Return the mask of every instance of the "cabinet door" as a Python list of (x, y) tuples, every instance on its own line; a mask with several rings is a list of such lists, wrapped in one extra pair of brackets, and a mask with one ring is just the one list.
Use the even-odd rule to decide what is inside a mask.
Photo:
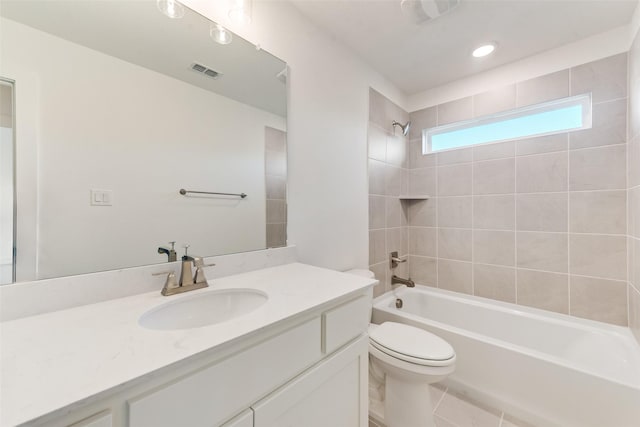
[(367, 386), (368, 338), (364, 336), (355, 342), (339, 351), (253, 406), (254, 412), (254, 427), (290, 427), (367, 426)]
[(249, 409), (230, 421), (222, 425), (221, 427), (253, 427), (253, 410)]

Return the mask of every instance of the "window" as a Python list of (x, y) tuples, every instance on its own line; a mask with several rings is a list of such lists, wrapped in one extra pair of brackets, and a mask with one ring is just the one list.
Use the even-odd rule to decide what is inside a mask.
[(551, 134), (589, 128), (591, 127), (591, 94), (585, 94), (545, 103), (529, 106), (468, 121), (460, 122), (423, 130), (423, 154), (469, 146)]

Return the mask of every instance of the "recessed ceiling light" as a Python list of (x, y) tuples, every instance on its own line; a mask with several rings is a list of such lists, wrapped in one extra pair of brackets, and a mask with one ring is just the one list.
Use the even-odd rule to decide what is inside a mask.
[(473, 57), (479, 58), (482, 57), (486, 56), (492, 53), (496, 48), (496, 44), (494, 43), (489, 43), (476, 48), (472, 53)]
[(175, 0), (157, 0), (157, 7), (163, 14), (172, 19), (179, 19), (183, 17), (185, 12), (183, 5), (179, 1)]

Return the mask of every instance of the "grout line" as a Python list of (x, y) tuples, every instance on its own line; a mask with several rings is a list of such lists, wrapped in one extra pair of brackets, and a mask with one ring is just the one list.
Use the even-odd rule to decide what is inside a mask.
[[(568, 314), (571, 314), (571, 244), (570, 239), (571, 235), (569, 232), (571, 229), (571, 204), (570, 202), (571, 198), (568, 194), (567, 201), (567, 224), (568, 232), (566, 237), (567, 249), (567, 271), (568, 275), (567, 284), (567, 310)], [(570, 156), (567, 156), (567, 180), (566, 184), (568, 190), (570, 187), (571, 167)], [(569, 133), (568, 138), (568, 146), (571, 147), (571, 136)], [(571, 88), (571, 70), (569, 73), (569, 83)]]
[[(432, 197), (450, 198), (473, 197), (485, 197), (508, 196), (538, 195), (552, 195), (556, 194), (579, 193), (591, 193), (614, 192), (626, 192), (627, 188), (613, 188), (611, 189), (601, 189), (579, 190), (548, 191), (536, 192), (522, 192), (500, 193), (473, 194), (453, 195), (432, 195)], [(632, 189), (640, 188), (640, 184), (631, 188)], [(376, 195), (380, 196), (382, 194), (370, 193), (370, 195)], [(422, 169), (434, 169), (432, 167)]]
[(433, 413), (435, 416), (436, 411), (447, 394), (448, 388), (445, 388), (442, 394), (438, 400), (433, 406)]

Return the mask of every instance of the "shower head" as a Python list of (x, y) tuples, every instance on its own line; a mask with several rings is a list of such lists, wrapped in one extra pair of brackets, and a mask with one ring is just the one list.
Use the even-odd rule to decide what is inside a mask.
[(403, 125), (400, 123), (394, 120), (392, 124), (392, 126), (399, 126), (402, 130), (404, 136), (407, 136), (408, 133), (411, 125), (411, 121), (409, 121), (405, 124)]

